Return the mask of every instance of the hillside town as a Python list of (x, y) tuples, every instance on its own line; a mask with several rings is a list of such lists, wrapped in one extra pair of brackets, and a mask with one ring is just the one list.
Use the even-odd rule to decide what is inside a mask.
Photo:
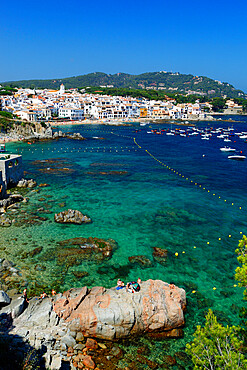
[[(87, 94), (85, 89), (82, 93), (75, 89), (65, 90), (65, 86), (62, 83), (59, 90), (52, 90), (46, 89), (40, 90), (26, 89), (20, 88), (12, 95), (0, 97), (0, 109), (7, 112), (10, 112), (24, 121), (32, 122), (62, 120), (83, 121), (87, 119), (98, 121), (106, 122), (114, 120), (129, 121), (141, 118), (160, 119), (201, 120), (206, 118), (207, 112), (211, 112), (212, 106), (210, 103), (200, 103), (198, 99), (194, 104), (190, 103), (177, 104), (175, 100), (167, 97), (167, 100), (150, 100), (143, 98), (138, 98), (117, 96), (101, 95), (99, 90), (98, 94)], [(226, 103), (228, 113), (241, 113), (242, 107), (229, 99)]]

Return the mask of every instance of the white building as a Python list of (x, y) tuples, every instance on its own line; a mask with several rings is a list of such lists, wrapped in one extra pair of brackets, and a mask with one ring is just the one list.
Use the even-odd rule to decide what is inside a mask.
[(61, 118), (68, 118), (71, 120), (83, 120), (84, 118), (84, 109), (80, 109), (64, 106), (66, 107), (60, 107), (58, 110), (58, 117)]

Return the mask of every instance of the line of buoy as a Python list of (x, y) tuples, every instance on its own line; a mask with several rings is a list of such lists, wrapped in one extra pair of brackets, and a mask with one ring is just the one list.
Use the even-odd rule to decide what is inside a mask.
[[(207, 192), (210, 193), (211, 191), (202, 185), (198, 183), (193, 180), (189, 179), (189, 177), (187, 177), (179, 172), (178, 170), (172, 168), (168, 165), (158, 159), (146, 149), (145, 148), (145, 152), (156, 161), (166, 168), (167, 169), (177, 175), (183, 178), (187, 181), (190, 181), (190, 183), (200, 188), (201, 188)], [(224, 202), (229, 204), (229, 205), (237, 207), (240, 210), (242, 210), (242, 206), (236, 206), (234, 202), (226, 202), (228, 201), (220, 196), (218, 196), (218, 199), (223, 199)], [(141, 148), (141, 146), (137, 143), (135, 137), (134, 139), (133, 138), (134, 142), (138, 147), (140, 150)], [(213, 196), (217, 196), (216, 193), (212, 193)]]

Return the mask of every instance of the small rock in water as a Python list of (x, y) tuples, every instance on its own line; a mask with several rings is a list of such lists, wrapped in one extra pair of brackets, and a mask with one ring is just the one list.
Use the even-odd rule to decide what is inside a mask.
[(30, 252), (29, 251), (29, 256), (32, 257), (33, 257), (40, 253), (43, 249), (42, 245), (41, 247), (37, 247), (33, 250)]
[(123, 352), (119, 347), (115, 346), (113, 348), (112, 346), (111, 353), (112, 355), (118, 359), (122, 358), (123, 356)]
[(90, 223), (93, 221), (87, 216), (82, 214), (80, 211), (76, 210), (68, 209), (68, 210), (60, 212), (54, 216), (55, 222), (60, 223), (70, 223), (75, 224)]
[(12, 222), (6, 215), (2, 214), (1, 216), (0, 214), (0, 226), (7, 227), (11, 226)]
[(151, 267), (152, 265), (152, 263), (146, 256), (142, 255), (136, 255), (138, 256), (134, 256), (128, 257), (129, 262), (133, 264), (137, 264), (141, 266), (142, 267)]
[(165, 355), (163, 359), (164, 363), (168, 365), (169, 366), (174, 366), (176, 363), (176, 359), (173, 357), (169, 355)]
[(8, 269), (14, 266), (14, 263), (11, 261), (5, 259), (2, 263), (2, 267), (6, 268), (7, 269)]
[(79, 279), (89, 275), (90, 274), (86, 271), (72, 271), (73, 275), (77, 278)]
[(167, 259), (168, 251), (165, 249), (164, 249), (157, 247), (153, 247), (153, 255), (154, 261), (155, 259), (158, 263), (163, 264), (165, 263)]

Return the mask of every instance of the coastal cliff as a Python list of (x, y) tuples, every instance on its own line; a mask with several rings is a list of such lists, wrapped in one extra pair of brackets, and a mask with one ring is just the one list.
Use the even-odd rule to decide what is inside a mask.
[(43, 124), (36, 122), (32, 123), (26, 123), (18, 124), (14, 123), (8, 130), (8, 135), (15, 139), (26, 138), (26, 139), (31, 138), (41, 139), (52, 138), (52, 129), (49, 123), (43, 123)]
[[(45, 361), (45, 368), (60, 369), (63, 363), (70, 363), (72, 369), (78, 367), (74, 364), (82, 361), (84, 365), (92, 363), (90, 368), (96, 368), (97, 358), (93, 359), (85, 349), (88, 342), (98, 347), (97, 343), (94, 339), (115, 341), (121, 339), (142, 335), (146, 333), (163, 334), (163, 337), (177, 337), (182, 335), (181, 328), (184, 324), (184, 310), (186, 306), (186, 295), (184, 290), (159, 280), (147, 280), (141, 284), (140, 292), (130, 293), (124, 289), (118, 290), (114, 288), (108, 289), (102, 287), (71, 289), (63, 294), (59, 294), (51, 298), (32, 298), (24, 312), (20, 313), (23, 309), (23, 298), (15, 299), (15, 302), (7, 300), (7, 305), (0, 310), (0, 327), (3, 335), (17, 336), (20, 343), (20, 338), (42, 354)], [(88, 338), (84, 346), (84, 337)]]

